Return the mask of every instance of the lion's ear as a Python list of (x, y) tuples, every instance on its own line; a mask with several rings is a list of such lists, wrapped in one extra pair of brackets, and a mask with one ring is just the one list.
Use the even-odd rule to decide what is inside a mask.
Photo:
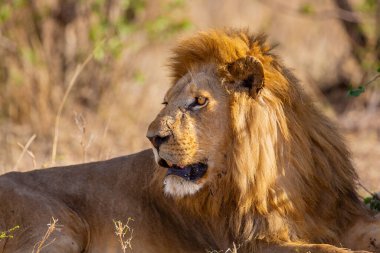
[(251, 56), (246, 56), (239, 59), (233, 62), (227, 64), (221, 68), (223, 78), (229, 82), (232, 82), (238, 85), (249, 89), (249, 92), (252, 97), (255, 98), (264, 86), (264, 72), (262, 63), (257, 59)]

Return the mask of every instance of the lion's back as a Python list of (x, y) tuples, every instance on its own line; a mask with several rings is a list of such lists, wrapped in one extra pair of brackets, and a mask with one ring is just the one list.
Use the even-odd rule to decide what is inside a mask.
[[(98, 227), (112, 235), (114, 235), (112, 219), (127, 221), (128, 217), (137, 216), (138, 211), (142, 210), (144, 204), (141, 200), (144, 191), (144, 187), (148, 184), (154, 169), (154, 158), (150, 149), (134, 154), (98, 162), (69, 166), (43, 169), (23, 173), (17, 172), (11, 172), (0, 176), (0, 231), (5, 231), (17, 225), (21, 226), (15, 233), (15, 237), (12, 241), (16, 245), (34, 245), (46, 231), (46, 224), (50, 222), (52, 217), (58, 218), (59, 222), (64, 228), (58, 238), (63, 238), (67, 241), (75, 237), (75, 245), (80, 248), (86, 244), (87, 232), (98, 234)], [(7, 243), (8, 247), (13, 247)], [(101, 245), (105, 247), (109, 245)]]

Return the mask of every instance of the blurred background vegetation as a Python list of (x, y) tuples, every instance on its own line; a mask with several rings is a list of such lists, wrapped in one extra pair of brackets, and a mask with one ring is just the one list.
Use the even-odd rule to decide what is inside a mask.
[[(303, 82), (305, 90), (313, 97), (320, 108), (338, 123), (347, 138), (362, 180), (371, 189), (377, 188), (380, 180), (380, 105), (379, 73), (380, 69), (380, 0), (295, 0), (291, 1), (271, 0), (109, 0), (0, 0), (0, 174), (13, 170), (25, 171), (35, 168), (103, 159), (138, 151), (150, 146), (145, 139), (145, 132), (149, 123), (161, 107), (161, 101), (170, 81), (165, 64), (170, 54), (170, 48), (181, 38), (200, 30), (227, 27), (246, 27), (255, 32), (268, 34), (270, 43), (279, 44), (276, 51)], [(57, 155), (51, 160), (53, 148), (56, 144)], [(63, 97), (68, 90), (67, 102)], [(83, 68), (78, 73), (78, 66)]]

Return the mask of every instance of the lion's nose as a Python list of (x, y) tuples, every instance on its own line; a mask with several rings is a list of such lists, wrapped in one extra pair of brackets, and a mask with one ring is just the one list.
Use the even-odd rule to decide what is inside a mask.
[(163, 136), (156, 135), (154, 136), (147, 136), (147, 137), (155, 148), (158, 150), (161, 144), (162, 144), (168, 141), (169, 139), (169, 135)]

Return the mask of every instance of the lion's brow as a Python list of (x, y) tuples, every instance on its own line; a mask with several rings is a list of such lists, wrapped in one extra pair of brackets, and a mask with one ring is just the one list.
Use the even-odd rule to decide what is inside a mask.
[(193, 74), (191, 70), (188, 70), (188, 72), (190, 76), (190, 82), (188, 83), (191, 83), (194, 79)]

